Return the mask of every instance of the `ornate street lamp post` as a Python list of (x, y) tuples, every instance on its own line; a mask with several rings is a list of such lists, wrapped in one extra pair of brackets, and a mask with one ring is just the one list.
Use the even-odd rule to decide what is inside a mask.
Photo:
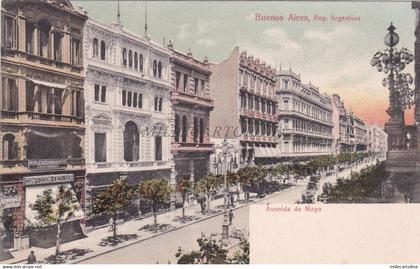
[(387, 30), (389, 31), (384, 38), (384, 42), (387, 47), (383, 52), (379, 51), (374, 55), (371, 61), (371, 65), (376, 68), (378, 72), (383, 72), (389, 76), (385, 77), (382, 83), (384, 87), (388, 86), (389, 92), (389, 99), (390, 105), (386, 112), (390, 117), (389, 121), (385, 124), (385, 130), (388, 134), (388, 148), (391, 150), (396, 150), (405, 149), (406, 145), (405, 140), (405, 135), (404, 110), (409, 109), (414, 103), (413, 98), (414, 92), (409, 85), (413, 84), (413, 79), (411, 75), (407, 73), (402, 73), (405, 67), (415, 59), (413, 55), (406, 47), (399, 50), (395, 47), (399, 41), (399, 37), (395, 30), (396, 28), (391, 24)]
[[(215, 147), (214, 167), (215, 169), (218, 167), (218, 163), (222, 165), (221, 171), (224, 176), (224, 218), (222, 226), (222, 241), (228, 239), (229, 235), (228, 213), (227, 212), (228, 207), (227, 200), (227, 173), (229, 168), (232, 167), (235, 169), (237, 168), (236, 155), (237, 151), (236, 148), (225, 139), (224, 139), (221, 145)], [(225, 165), (225, 169), (223, 169), (223, 164)]]

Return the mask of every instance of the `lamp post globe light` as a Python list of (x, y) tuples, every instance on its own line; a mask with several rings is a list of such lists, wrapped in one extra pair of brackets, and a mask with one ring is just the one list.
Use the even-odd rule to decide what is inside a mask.
[[(227, 173), (230, 168), (237, 169), (238, 166), (236, 159), (237, 150), (232, 143), (229, 143), (225, 138), (222, 143), (215, 147), (214, 160), (214, 169), (216, 170), (220, 165), (221, 171), (224, 176), (224, 217), (222, 227), (222, 242), (228, 239), (229, 235), (228, 213), (227, 211), (228, 207), (227, 198)], [(224, 163), (224, 169), (222, 168)]]
[(378, 72), (383, 72), (388, 76), (381, 81), (383, 86), (389, 88), (389, 107), (386, 111), (390, 117), (389, 121), (385, 124), (385, 129), (388, 134), (388, 145), (389, 149), (403, 149), (405, 144), (405, 139), (404, 130), (405, 126), (404, 119), (404, 111), (414, 105), (414, 92), (410, 87), (414, 80), (410, 74), (402, 72), (408, 64), (414, 60), (414, 55), (406, 47), (399, 50), (395, 47), (399, 41), (399, 36), (395, 31), (396, 27), (392, 24), (387, 28), (388, 32), (384, 38), (384, 42), (387, 47), (383, 52), (381, 51), (376, 52), (370, 62), (373, 68), (374, 66)]

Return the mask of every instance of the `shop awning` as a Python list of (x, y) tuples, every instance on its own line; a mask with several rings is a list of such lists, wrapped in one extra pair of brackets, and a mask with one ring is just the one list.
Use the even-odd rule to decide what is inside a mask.
[(44, 86), (52, 88), (62, 89), (66, 89), (68, 86), (66, 85), (50, 82), (38, 80), (30, 78), (27, 78), (27, 79), (35, 84)]

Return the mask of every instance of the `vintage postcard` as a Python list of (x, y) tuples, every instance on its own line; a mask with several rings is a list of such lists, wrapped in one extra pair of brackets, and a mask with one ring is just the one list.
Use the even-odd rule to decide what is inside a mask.
[(295, 264), (385, 264), (390, 268), (417, 268), (420, 261), (420, 175), (420, 2), (362, 1), (277, 1), (1, 0), (0, 173), (0, 263), (5, 268), (26, 264), (39, 268), (53, 264)]

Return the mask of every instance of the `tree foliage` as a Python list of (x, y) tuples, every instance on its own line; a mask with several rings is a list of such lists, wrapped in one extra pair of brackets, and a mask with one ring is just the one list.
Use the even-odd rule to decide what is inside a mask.
[(157, 232), (157, 218), (156, 213), (159, 205), (168, 201), (172, 192), (172, 189), (168, 181), (164, 179), (156, 178), (158, 179), (151, 179), (143, 181), (139, 185), (139, 189), (138, 189), (140, 197), (148, 199), (152, 202), (152, 209), (154, 217), (154, 231)]

